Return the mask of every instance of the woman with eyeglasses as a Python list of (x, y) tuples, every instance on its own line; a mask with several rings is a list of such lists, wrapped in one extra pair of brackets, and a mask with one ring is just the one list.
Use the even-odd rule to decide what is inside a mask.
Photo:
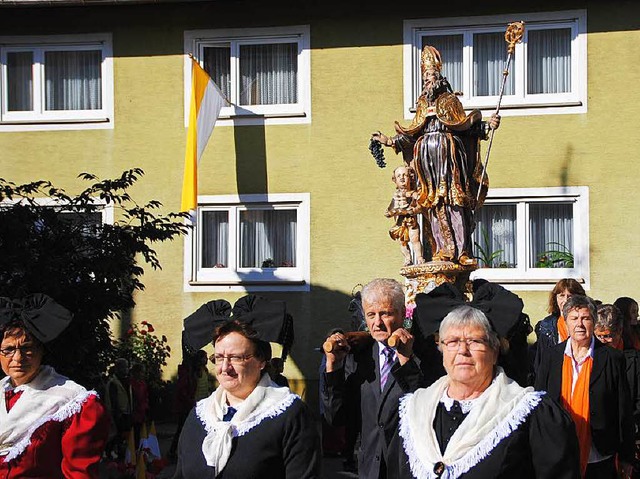
[(260, 339), (257, 333), (248, 323), (231, 320), (217, 327), (214, 337), (214, 353), (210, 358), (215, 364), (215, 371), (219, 386), (209, 397), (198, 402), (185, 422), (178, 445), (178, 461), (174, 479), (198, 479), (207, 477), (226, 478), (285, 478), (298, 479), (319, 477), (320, 457), (320, 440), (317, 425), (306, 406), (298, 396), (272, 382), (266, 368), (271, 356), (271, 345)]
[(109, 419), (94, 390), (89, 392), (82, 386), (59, 374), (51, 367), (43, 364), (46, 343), (58, 336), (71, 320), (72, 314), (45, 294), (35, 294), (20, 300), (0, 298), (0, 365), (6, 376), (0, 382), (0, 478), (31, 478), (72, 479), (99, 478), (98, 465), (109, 434)]
[(522, 302), (518, 297), (498, 286), (488, 283), (478, 289), (471, 305), (459, 305), (463, 300), (448, 295), (444, 285), (426, 295), (417, 295), (414, 316), (422, 330), (438, 322), (438, 345), (442, 353), (446, 375), (429, 387), (404, 396), (400, 406), (400, 433), (405, 460), (404, 477), (423, 478), (519, 478), (575, 479), (579, 478), (577, 441), (571, 418), (559, 405), (531, 387), (524, 388), (508, 377), (497, 363), (506, 332), (514, 326), (522, 309)]

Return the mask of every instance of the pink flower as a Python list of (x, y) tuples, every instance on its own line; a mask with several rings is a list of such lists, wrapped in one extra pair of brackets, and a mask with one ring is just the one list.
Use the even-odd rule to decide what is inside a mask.
[(143, 330), (139, 332), (143, 335), (146, 335), (147, 333), (147, 331)]
[(149, 332), (153, 332), (155, 331), (154, 327), (150, 324), (147, 324), (147, 328)]
[(143, 320), (141, 323), (143, 325), (147, 325), (148, 323), (148, 322)]

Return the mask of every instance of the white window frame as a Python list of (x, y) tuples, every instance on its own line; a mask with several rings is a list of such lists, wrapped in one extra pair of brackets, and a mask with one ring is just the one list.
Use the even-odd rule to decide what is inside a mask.
[[(517, 238), (517, 268), (480, 268), (472, 273), (471, 279), (480, 278), (499, 283), (513, 290), (547, 290), (560, 279), (570, 277), (580, 282), (586, 290), (590, 289), (589, 230), (589, 188), (585, 186), (567, 187), (521, 188), (495, 188), (489, 190), (485, 204), (516, 204)], [(564, 202), (573, 204), (574, 268), (536, 268), (528, 267), (529, 257), (529, 220), (527, 204), (543, 203), (544, 202)]]
[(285, 27), (200, 30), (185, 31), (184, 36), (184, 117), (185, 127), (188, 126), (188, 120), (191, 90), (191, 60), (189, 55), (201, 60), (204, 47), (224, 43), (231, 44), (231, 72), (232, 94), (231, 102), (235, 101), (237, 93), (233, 91), (237, 82), (239, 63), (237, 54), (239, 45), (248, 44), (298, 43), (298, 103), (291, 104), (239, 106), (240, 105), (223, 106), (216, 124), (221, 126), (275, 124), (311, 123), (310, 58), (310, 29), (309, 24)]
[[(205, 291), (236, 291), (240, 292), (257, 291), (310, 291), (310, 193), (285, 193), (276, 194), (222, 195), (198, 196), (198, 207), (195, 225), (185, 237), (184, 260), (184, 292)], [(277, 209), (293, 209), (297, 210), (296, 259), (296, 267), (287, 268), (237, 268), (239, 233), (239, 212), (245, 210), (265, 205)], [(228, 268), (201, 268), (201, 240), (202, 230), (197, 226), (201, 223), (203, 211), (229, 211), (229, 235)]]
[[(112, 34), (108, 33), (97, 33), (95, 34), (31, 36), (0, 36), (0, 132), (7, 131), (75, 130), (84, 129), (114, 129), (114, 103)], [(44, 84), (42, 80), (44, 75), (44, 52), (58, 50), (102, 50), (101, 72), (102, 108), (98, 110), (83, 110), (45, 111), (43, 106), (44, 98)], [(7, 52), (30, 51), (34, 52), (33, 76), (34, 82), (34, 112), (7, 112), (7, 73), (6, 62)]]
[[(415, 101), (421, 88), (420, 59), (422, 37), (426, 35), (442, 35), (463, 34), (463, 94), (460, 98), (465, 109), (480, 109), (486, 116), (496, 109), (498, 95), (477, 97), (472, 96), (472, 38), (475, 33), (497, 32), (504, 33), (507, 24), (516, 20), (522, 20), (526, 23), (524, 41), (516, 45), (515, 56), (510, 68), (510, 74), (515, 76), (515, 95), (503, 95), (500, 113), (505, 116), (552, 114), (587, 113), (587, 17), (586, 10), (570, 10), (557, 12), (529, 13), (508, 15), (409, 20), (404, 21), (403, 75), (404, 81), (404, 119), (412, 119), (415, 111)], [(572, 33), (571, 50), (571, 92), (552, 94), (526, 94), (526, 45), (529, 30), (547, 28), (570, 28)], [(505, 60), (507, 54), (505, 41)]]
[[(92, 204), (101, 206), (94, 213), (100, 213), (102, 217), (101, 220), (102, 224), (114, 224), (115, 220), (115, 209), (113, 204), (109, 204), (105, 200), (98, 198), (92, 198), (91, 200)], [(56, 207), (60, 208), (60, 213), (65, 214), (64, 208), (68, 203), (55, 198), (42, 197), (32, 199), (36, 205), (43, 207)], [(5, 199), (0, 202), (0, 208), (13, 205), (19, 203), (27, 203), (28, 200), (21, 198), (17, 198), (15, 199)], [(75, 211), (67, 211), (70, 213), (75, 213)]]

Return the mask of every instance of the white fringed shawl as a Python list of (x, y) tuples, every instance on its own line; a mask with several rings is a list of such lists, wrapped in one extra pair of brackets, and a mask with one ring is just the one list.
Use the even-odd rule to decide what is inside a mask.
[(22, 391), (22, 395), (8, 413), (4, 393), (9, 388), (10, 380), (8, 376), (0, 380), (0, 455), (3, 461), (7, 462), (21, 455), (30, 444), (32, 434), (40, 427), (46, 423), (52, 421), (61, 422), (80, 412), (83, 405), (90, 396), (96, 396), (95, 391), (89, 391), (67, 378), (59, 374), (49, 366), (43, 366), (39, 374), (31, 382), (14, 388), (15, 392)]
[[(433, 424), (438, 404), (444, 392), (448, 387), (449, 380), (447, 376), (441, 378), (428, 388), (403, 396), (400, 401), (400, 434), (413, 476), (418, 479), (430, 479), (440, 477), (444, 479), (456, 479), (488, 456), (500, 441), (509, 435), (521, 425), (542, 400), (543, 392), (535, 392), (531, 387), (523, 388), (505, 375), (502, 368), (498, 368), (497, 374), (491, 385), (474, 402), (473, 407), (453, 435), (443, 455), (440, 451)], [(445, 472), (440, 476), (434, 473), (434, 465), (441, 461), (445, 466)]]
[(196, 403), (196, 415), (204, 426), (207, 433), (202, 445), (202, 451), (208, 466), (215, 467), (215, 475), (219, 474), (225, 467), (231, 453), (233, 438), (243, 435), (266, 419), (275, 417), (281, 414), (290, 407), (298, 396), (290, 392), (289, 388), (281, 388), (271, 381), (268, 374), (264, 374), (251, 394), (241, 403), (231, 421), (222, 421), (226, 407), (226, 391), (220, 386), (208, 397)]

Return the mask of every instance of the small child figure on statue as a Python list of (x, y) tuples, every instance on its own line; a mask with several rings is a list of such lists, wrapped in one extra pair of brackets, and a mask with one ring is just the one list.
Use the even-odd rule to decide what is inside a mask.
[(401, 246), (401, 250), (404, 257), (404, 266), (408, 266), (413, 264), (411, 251), (409, 247), (409, 242), (412, 244), (414, 253), (416, 257), (416, 264), (421, 264), (425, 262), (422, 253), (422, 245), (420, 239), (420, 232), (417, 220), (417, 214), (422, 210), (416, 201), (417, 193), (414, 189), (415, 172), (412, 168), (405, 166), (399, 166), (393, 171), (392, 181), (396, 184), (396, 189), (390, 204), (385, 214), (386, 217), (395, 217), (396, 224), (389, 230), (390, 237), (394, 240), (400, 241)]

